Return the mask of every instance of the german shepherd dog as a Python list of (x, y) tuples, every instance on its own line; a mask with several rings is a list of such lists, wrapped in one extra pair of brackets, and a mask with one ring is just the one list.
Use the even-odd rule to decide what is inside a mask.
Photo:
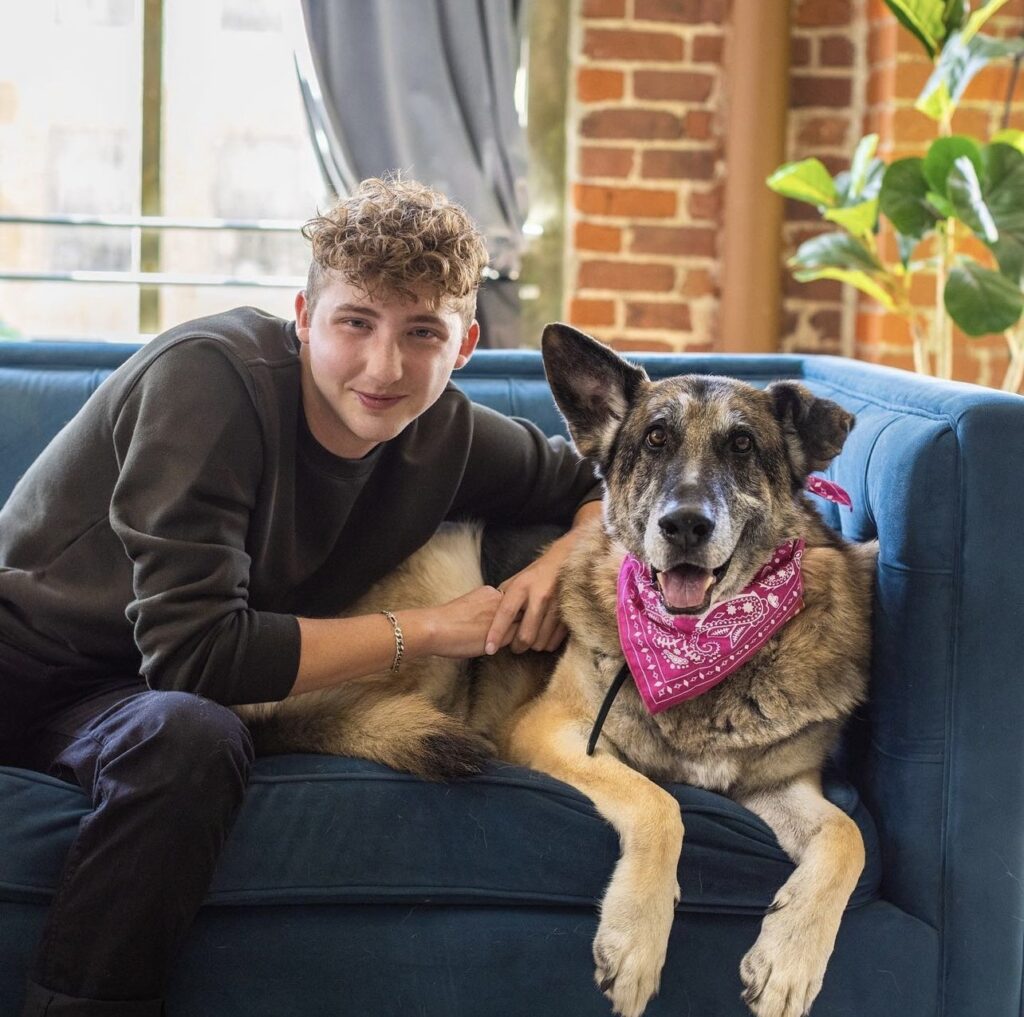
[[(570, 636), (560, 655), (503, 653), (471, 663), (433, 659), (383, 682), (378, 676), (265, 706), (243, 708), (261, 752), (308, 751), (361, 756), (439, 780), (474, 773), (489, 754), (545, 772), (585, 793), (621, 837), (621, 855), (602, 901), (593, 952), (598, 985), (623, 1017), (638, 1017), (657, 990), (679, 892), (676, 875), (685, 829), (677, 801), (656, 782), (684, 782), (730, 796), (763, 819), (797, 866), (764, 916), (760, 934), (740, 965), (744, 999), (756, 1017), (798, 1017), (808, 1012), (822, 984), (842, 914), (865, 862), (857, 825), (822, 796), (820, 771), (845, 719), (865, 697), (870, 653), (870, 617), (876, 546), (847, 544), (823, 522), (803, 491), (809, 472), (822, 469), (838, 454), (854, 421), (841, 407), (788, 380), (760, 390), (739, 381), (713, 376), (683, 376), (652, 383), (645, 373), (588, 336), (563, 325), (550, 325), (543, 335), (544, 362), (551, 388), (579, 452), (596, 461), (605, 485), (604, 516), (580, 541), (560, 577), (561, 609)], [(633, 683), (626, 682), (608, 715), (593, 756), (585, 751), (595, 716), (624, 661), (616, 619), (617, 577), (627, 552), (656, 575), (666, 611), (697, 616), (744, 590), (781, 543), (803, 538), (803, 609), (722, 683), (663, 712), (649, 713)], [(445, 602), (481, 584), (479, 530), (447, 528), (352, 608), (352, 613)]]

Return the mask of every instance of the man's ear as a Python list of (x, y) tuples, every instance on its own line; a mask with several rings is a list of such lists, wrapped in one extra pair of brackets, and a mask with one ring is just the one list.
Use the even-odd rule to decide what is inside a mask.
[(478, 321), (474, 319), (464, 335), (460, 344), (459, 352), (454, 365), (454, 369), (460, 369), (468, 362), (476, 348), (480, 337), (480, 327)]
[(556, 403), (566, 422), (579, 454), (604, 462), (620, 426), (638, 393), (649, 384), (649, 378), (643, 370), (630, 364), (603, 344), (567, 325), (556, 323), (545, 326), (542, 343), (545, 371)]
[(296, 294), (295, 301), (295, 312), (296, 330), (299, 340), (304, 343), (308, 343), (309, 339), (309, 321), (310, 311), (306, 298), (306, 294), (305, 290), (301, 290)]
[(767, 387), (766, 391), (772, 402), (773, 412), (781, 426), (788, 450), (791, 467), (796, 480), (801, 484), (810, 472), (823, 470), (839, 454), (855, 421), (855, 417), (833, 401), (815, 397), (805, 386), (792, 382), (777, 382)]

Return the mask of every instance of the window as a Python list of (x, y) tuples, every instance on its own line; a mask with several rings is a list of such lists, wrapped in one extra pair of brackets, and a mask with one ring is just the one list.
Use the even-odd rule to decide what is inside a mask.
[[(158, 293), (152, 331), (160, 331), (186, 319), (247, 302), (288, 317), (308, 266), (308, 248), (296, 227), (327, 203), (311, 147), (294, 68), (292, 46), (303, 37), (299, 11), (270, 0), (176, 0), (145, 4), (145, 16), (163, 15), (155, 52), (145, 52), (144, 0), (43, 0), (9, 7), (0, 41), (0, 215), (41, 218), (88, 216), (136, 221), (142, 212), (144, 187), (158, 196), (160, 217), (171, 222), (205, 224), (208, 228), (146, 230), (147, 250), (155, 250), (155, 263), (145, 259), (141, 228), (0, 221), (0, 274), (34, 277), (0, 280), (0, 333), (40, 337), (136, 338), (140, 333), (140, 290)], [(152, 273), (214, 283), (226, 278), (259, 281), (262, 285), (138, 285), (143, 265)], [(143, 103), (143, 58), (162, 61), (162, 89)], [(159, 165), (143, 166), (143, 121), (159, 124)], [(61, 273), (118, 273), (123, 281), (93, 282), (63, 281)], [(277, 228), (242, 230), (217, 227), (219, 220), (274, 221)]]

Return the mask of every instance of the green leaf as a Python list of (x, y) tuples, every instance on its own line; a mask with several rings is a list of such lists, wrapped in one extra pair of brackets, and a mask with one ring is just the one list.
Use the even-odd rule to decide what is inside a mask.
[(837, 192), (831, 176), (823, 164), (817, 158), (810, 158), (797, 162), (787, 163), (777, 169), (767, 180), (767, 185), (774, 191), (785, 197), (792, 198), (820, 206), (833, 207), (837, 201)]
[(980, 146), (973, 139), (966, 136), (955, 135), (937, 139), (930, 146), (926, 154), (922, 168), (925, 178), (933, 191), (940, 195), (947, 196), (947, 179), (954, 164), (960, 157), (966, 157), (974, 164), (977, 174), (981, 175), (983, 164)]
[(1007, 144), (995, 142), (983, 148), (984, 171), (982, 175), (982, 192), (999, 234), (998, 241), (990, 245), (1002, 272), (1015, 283), (1019, 282), (1024, 271), (1024, 153)]
[(930, 58), (934, 58), (946, 36), (946, 26), (944, 22), (945, 6), (942, 0), (885, 0), (886, 4), (900, 22), (914, 34), (925, 48)]
[(824, 214), (825, 219), (836, 223), (855, 236), (863, 235), (872, 232), (876, 226), (878, 214), (878, 198), (873, 199), (852, 205), (827, 210)]
[(896, 237), (900, 255), (900, 259), (904, 268), (908, 268), (914, 251), (919, 243), (919, 238), (906, 236), (901, 233), (897, 233)]
[(945, 34), (947, 38), (952, 32), (961, 28), (969, 12), (969, 5), (968, 0), (946, 0), (945, 9), (943, 13), (943, 21), (945, 28)]
[(856, 269), (871, 272), (884, 271), (884, 268), (874, 255), (856, 238), (846, 233), (832, 232), (814, 237), (802, 243), (789, 263), (795, 268), (816, 270), (822, 268)]
[(926, 200), (936, 211), (941, 218), (948, 218), (955, 215), (955, 211), (952, 204), (946, 196), (929, 190), (926, 196)]
[(820, 279), (832, 279), (844, 283), (852, 285), (881, 303), (886, 309), (892, 311), (896, 309), (896, 305), (892, 297), (882, 284), (866, 272), (833, 268), (799, 271), (794, 272), (794, 278), (801, 282), (808, 282)]
[(894, 225), (898, 232), (909, 237), (920, 238), (941, 218), (927, 200), (929, 187), (923, 172), (923, 159), (914, 157), (895, 161), (884, 172), (880, 194), (880, 209)]
[(880, 162), (874, 159), (878, 144), (879, 138), (878, 134), (874, 133), (865, 136), (858, 142), (851, 162), (849, 193), (851, 197), (860, 197), (868, 181), (873, 162)]
[(951, 270), (944, 292), (944, 301), (947, 311), (959, 327), (970, 336), (979, 336), (1002, 332), (1016, 323), (1024, 309), (1024, 297), (1019, 288), (1003, 275), (966, 258)]
[(950, 115), (974, 76), (989, 63), (995, 60), (1024, 51), (1024, 39), (997, 39), (986, 36), (968, 35), (965, 29), (965, 33), (953, 32), (941, 50), (932, 73), (918, 97), (915, 105), (917, 109), (936, 120), (942, 120)]
[(958, 217), (989, 245), (994, 244), (999, 238), (999, 231), (982, 194), (982, 187), (975, 164), (966, 156), (960, 156), (955, 162), (949, 174), (947, 190), (952, 204)]
[(1006, 4), (1009, 0), (987, 0), (980, 8), (969, 16), (962, 35), (968, 42), (998, 10)]
[(992, 138), (991, 142), (1009, 145), (1024, 153), (1024, 131), (1009, 128), (998, 131)]

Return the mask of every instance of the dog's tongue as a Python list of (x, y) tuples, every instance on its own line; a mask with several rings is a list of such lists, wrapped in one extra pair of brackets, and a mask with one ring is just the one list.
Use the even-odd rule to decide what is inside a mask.
[(675, 609), (688, 609), (698, 607), (703, 603), (707, 591), (714, 581), (713, 572), (691, 565), (682, 565), (658, 574), (663, 597), (668, 606)]

